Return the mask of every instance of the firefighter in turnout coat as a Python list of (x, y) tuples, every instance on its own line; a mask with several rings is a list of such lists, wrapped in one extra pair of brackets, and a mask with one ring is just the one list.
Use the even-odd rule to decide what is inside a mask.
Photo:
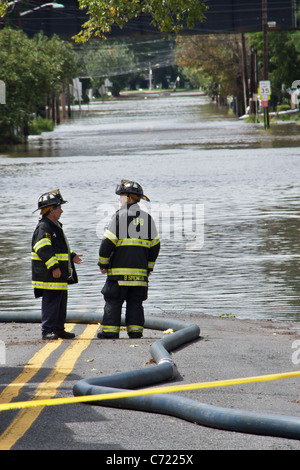
[(104, 313), (102, 324), (102, 331), (97, 334), (98, 338), (118, 338), (120, 329), (122, 306), (126, 300), (126, 314), (125, 319), (128, 337), (139, 338), (143, 336), (144, 316), (143, 301), (147, 299), (148, 293), (148, 279), (154, 267), (160, 248), (160, 242), (154, 221), (150, 215), (141, 209), (138, 203), (140, 199), (149, 200), (143, 193), (143, 189), (137, 182), (122, 180), (121, 184), (117, 186), (116, 192), (120, 197), (121, 208), (113, 216), (108, 227), (105, 231), (99, 250), (99, 260), (98, 264), (101, 272), (108, 275), (102, 291), (105, 300)]
[(78, 264), (82, 263), (81, 255), (71, 252), (61, 224), (58, 220), (62, 213), (61, 205), (67, 202), (63, 200), (59, 190), (54, 190), (41, 195), (38, 201), (38, 208), (41, 212), (41, 218), (38, 223), (33, 234), (32, 241), (32, 283), (34, 290), (35, 298), (42, 297), (41, 315), (42, 325), (42, 339), (56, 339), (61, 338), (72, 339), (75, 335), (64, 330), (64, 324), (66, 319), (67, 307), (67, 293), (69, 284), (73, 284), (78, 282), (77, 274), (75, 268), (74, 263)]

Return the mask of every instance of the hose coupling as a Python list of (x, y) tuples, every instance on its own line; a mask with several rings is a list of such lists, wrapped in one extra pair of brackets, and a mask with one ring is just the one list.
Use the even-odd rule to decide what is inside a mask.
[(176, 368), (176, 365), (174, 361), (171, 361), (173, 360), (169, 357), (163, 357), (163, 358), (159, 360), (158, 364), (161, 364), (163, 362), (169, 362), (175, 366)]
[(177, 367), (174, 361), (170, 358), (163, 358), (159, 360), (158, 365), (164, 363), (170, 363), (173, 367), (173, 378), (176, 374), (177, 376)]

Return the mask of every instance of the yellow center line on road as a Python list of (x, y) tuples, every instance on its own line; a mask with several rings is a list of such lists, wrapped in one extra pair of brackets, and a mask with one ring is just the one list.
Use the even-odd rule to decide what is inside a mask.
[[(20, 391), (25, 384), (30, 381), (35, 374), (39, 371), (43, 364), (50, 355), (53, 352), (60, 346), (63, 341), (64, 340), (60, 339), (59, 340), (47, 342), (45, 346), (41, 349), (37, 351), (34, 355), (28, 362), (20, 374), (0, 393), (0, 403), (6, 403), (10, 402), (17, 397)], [(70, 330), (76, 325), (74, 324), (69, 327), (68, 331), (72, 331)]]
[[(88, 347), (94, 336), (99, 326), (94, 324), (86, 327), (84, 331), (76, 340), (72, 340), (70, 346), (66, 349), (58, 360), (54, 368), (47, 378), (46, 381), (41, 383), (38, 387), (33, 400), (37, 400), (43, 398), (51, 398), (55, 396), (58, 388), (73, 369), (76, 362), (84, 350)], [(44, 407), (38, 408), (30, 408), (22, 410), (11, 424), (0, 437), (0, 450), (10, 450), (16, 442), (23, 436), (40, 414)], [(19, 383), (19, 375), (18, 380)]]

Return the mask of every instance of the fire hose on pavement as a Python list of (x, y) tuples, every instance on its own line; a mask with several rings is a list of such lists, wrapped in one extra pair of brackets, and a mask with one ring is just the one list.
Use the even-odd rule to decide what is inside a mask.
[[(73, 388), (74, 397), (91, 397), (91, 401), (85, 402), (95, 405), (143, 411), (169, 415), (212, 428), (238, 432), (300, 440), (300, 418), (291, 416), (247, 411), (239, 409), (229, 409), (206, 404), (183, 397), (167, 393), (159, 393), (100, 400), (93, 400), (92, 396), (111, 393), (126, 392), (134, 389), (158, 384), (175, 378), (177, 374), (177, 368), (169, 352), (200, 337), (200, 330), (197, 325), (175, 320), (148, 316), (145, 321), (145, 328), (163, 331), (169, 329), (174, 331), (170, 334), (166, 335), (153, 343), (149, 349), (156, 364), (155, 366), (127, 372), (119, 373), (109, 376), (84, 379), (77, 382)], [(102, 319), (102, 314), (80, 313), (68, 314), (67, 322), (74, 323), (99, 323)], [(40, 322), (40, 315), (33, 313), (18, 314), (14, 317), (10, 314), (0, 314), (0, 322)]]
[[(189, 399), (171, 394), (158, 394), (133, 397), (127, 397), (110, 400), (93, 401), (92, 404), (111, 407), (144, 411), (169, 415), (209, 427), (225, 430), (247, 433), (280, 437), (300, 440), (300, 418), (273, 414), (251, 412), (238, 409), (228, 409), (205, 404)], [(179, 321), (148, 317), (145, 322), (145, 328), (162, 330), (171, 329), (175, 332), (158, 340), (151, 345), (150, 352), (157, 365), (153, 367), (128, 372), (120, 373), (110, 376), (84, 379), (76, 383), (73, 389), (74, 396), (98, 395), (117, 392), (156, 384), (174, 378), (177, 374), (177, 369), (170, 356), (169, 352), (199, 337), (200, 329), (196, 324), (189, 324)]]

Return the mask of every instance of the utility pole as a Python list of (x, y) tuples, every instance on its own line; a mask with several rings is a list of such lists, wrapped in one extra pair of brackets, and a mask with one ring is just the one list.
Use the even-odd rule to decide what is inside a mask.
[[(268, 81), (268, 37), (267, 32), (268, 28), (267, 13), (267, 0), (262, 0), (262, 20), (263, 42), (263, 71), (264, 81)], [(265, 128), (269, 128), (269, 112), (268, 103), (264, 108), (264, 126)]]
[(151, 63), (149, 60), (149, 90), (151, 93), (152, 89), (152, 70)]
[(245, 113), (247, 112), (247, 108), (249, 103), (249, 99), (248, 80), (247, 68), (246, 59), (246, 54), (245, 37), (243, 32), (241, 35), (241, 46), (242, 66), (243, 85), (244, 95), (244, 101)]

